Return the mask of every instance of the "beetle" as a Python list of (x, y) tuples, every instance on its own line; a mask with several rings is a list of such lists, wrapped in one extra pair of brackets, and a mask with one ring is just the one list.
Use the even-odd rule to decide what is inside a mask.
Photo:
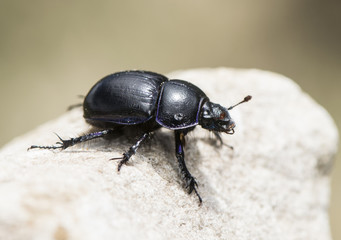
[(111, 134), (121, 128), (134, 128), (140, 130), (142, 133), (136, 143), (123, 153), (122, 157), (110, 159), (112, 160), (116, 159), (120, 160), (118, 164), (117, 170), (120, 171), (122, 166), (128, 162), (130, 158), (134, 155), (142, 143), (156, 130), (162, 127), (173, 130), (175, 139), (175, 153), (178, 163), (181, 177), (189, 194), (194, 191), (199, 200), (200, 205), (202, 200), (197, 190), (198, 185), (194, 178), (188, 170), (185, 163), (184, 152), (185, 136), (198, 125), (205, 129), (213, 132), (217, 138), (221, 141), (219, 133), (234, 134), (235, 123), (230, 116), (228, 111), (238, 105), (251, 99), (251, 96), (244, 97), (244, 100), (233, 106), (228, 109), (218, 104), (211, 102), (204, 92), (196, 86), (186, 81), (176, 79), (170, 80), (166, 77), (160, 74), (148, 71), (142, 71), (132, 70), (111, 74), (98, 81), (91, 89), (86, 96), (82, 105), (85, 119), (87, 123), (101, 130), (78, 137), (65, 140), (56, 135), (60, 140), (57, 145), (47, 146), (32, 145), (29, 149), (65, 149), (76, 144)]

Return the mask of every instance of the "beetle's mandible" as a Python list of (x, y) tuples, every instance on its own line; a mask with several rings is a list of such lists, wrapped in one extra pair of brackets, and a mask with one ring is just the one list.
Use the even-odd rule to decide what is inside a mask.
[(78, 143), (105, 136), (113, 133), (119, 129), (124, 128), (133, 128), (141, 130), (142, 133), (137, 142), (124, 153), (122, 157), (112, 159), (119, 159), (118, 170), (134, 155), (139, 147), (148, 137), (151, 133), (161, 127), (163, 127), (174, 130), (175, 142), (175, 152), (179, 167), (181, 176), (189, 193), (194, 191), (198, 198), (200, 204), (202, 200), (197, 190), (197, 184), (194, 178), (187, 169), (184, 158), (184, 144), (186, 134), (194, 129), (198, 125), (214, 133), (220, 139), (219, 133), (233, 134), (235, 125), (228, 111), (239, 104), (250, 100), (251, 96), (244, 97), (244, 100), (233, 106), (228, 109), (216, 103), (212, 103), (203, 91), (196, 86), (186, 81), (174, 79), (170, 80), (163, 75), (147, 71), (126, 71), (115, 73), (107, 76), (98, 81), (91, 89), (86, 96), (82, 105), (86, 122), (102, 130), (91, 133), (75, 138), (64, 140), (57, 135), (61, 141), (57, 145), (49, 146), (44, 146), (32, 145), (29, 149), (39, 148), (42, 149), (65, 149)]

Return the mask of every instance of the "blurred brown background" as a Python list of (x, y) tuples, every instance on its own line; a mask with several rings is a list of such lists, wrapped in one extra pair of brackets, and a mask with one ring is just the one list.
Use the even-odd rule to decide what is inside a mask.
[[(63, 114), (68, 105), (79, 102), (76, 94), (85, 94), (98, 79), (109, 73), (121, 70), (134, 69), (144, 69), (164, 73), (179, 69), (222, 66), (242, 68), (258, 68), (278, 72), (295, 80), (300, 86), (329, 111), (340, 129), (341, 123), (340, 97), (341, 75), (341, 2), (296, 0), (269, 1), (261, 0), (238, 1), (218, 0), (203, 1), (197, 0), (172, 0), (166, 1), (152, 0), (130, 1), (86, 1), (0, 0), (0, 7), (0, 112), (0, 146), (17, 136), (30, 130), (42, 123)], [(341, 198), (341, 170), (339, 153), (333, 172), (331, 207), (330, 211), (333, 239), (341, 239), (341, 229), (337, 226), (341, 220), (341, 209), (339, 205)]]

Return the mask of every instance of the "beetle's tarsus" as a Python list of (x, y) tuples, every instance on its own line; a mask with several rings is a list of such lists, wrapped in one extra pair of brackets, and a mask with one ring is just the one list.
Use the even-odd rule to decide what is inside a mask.
[(185, 181), (186, 183), (185, 188), (188, 189), (188, 193), (191, 194), (195, 187), (199, 186), (198, 185), (194, 178), (195, 177), (190, 176), (189, 177), (185, 177)]
[(199, 194), (196, 188), (194, 187), (193, 189), (195, 193), (198, 198), (199, 202), (199, 206), (203, 205), (202, 204), (202, 199)]
[(121, 161), (119, 161), (117, 171), (120, 172), (121, 167), (128, 162), (131, 156), (128, 156), (128, 154), (124, 153)]
[(191, 194), (194, 190), (194, 192), (198, 198), (199, 202), (199, 205), (203, 204), (202, 203), (202, 199), (197, 190), (198, 186), (197, 182), (195, 181), (194, 177), (189, 174), (190, 175), (187, 175), (183, 177), (185, 182), (185, 188), (188, 189), (188, 194)]
[(60, 144), (61, 146), (58, 147), (63, 149), (63, 150), (75, 144), (76, 143), (78, 142), (74, 140), (78, 139), (76, 138), (72, 138), (68, 140), (65, 140), (60, 137), (57, 133), (54, 133), (59, 139), (61, 142), (56, 142), (56, 144)]
[(114, 158), (109, 159), (112, 160), (120, 160), (118, 164), (117, 171), (120, 172), (121, 167), (128, 162), (130, 158), (134, 155), (143, 141), (148, 138), (151, 134), (152, 133), (146, 132), (148, 133), (144, 133), (133, 146), (129, 148), (129, 150), (124, 153), (122, 157)]
[(32, 145), (26, 150), (28, 151), (32, 149), (61, 149), (64, 147), (62, 146), (57, 146), (53, 145), (51, 146), (42, 146), (36, 145)]
[(128, 162), (131, 156), (130, 154), (129, 156), (129, 149), (128, 152), (124, 153), (123, 152), (123, 157), (112, 158), (108, 160), (120, 160), (117, 167), (117, 171), (120, 172), (122, 166)]

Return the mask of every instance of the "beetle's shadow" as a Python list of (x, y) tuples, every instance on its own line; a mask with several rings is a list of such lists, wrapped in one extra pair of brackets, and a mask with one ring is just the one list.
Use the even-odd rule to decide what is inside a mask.
[[(177, 159), (175, 153), (175, 142), (174, 133), (167, 131), (157, 131), (153, 138), (141, 154), (143, 154), (146, 156), (150, 156), (149, 160), (153, 159), (151, 162), (151, 164), (160, 177), (171, 183), (177, 182), (185, 192), (187, 192), (184, 187), (184, 183), (181, 178)], [(207, 176), (198, 168), (204, 160), (197, 146), (197, 142), (203, 139), (198, 139), (193, 136), (186, 136), (186, 145), (184, 149), (185, 153), (185, 161), (189, 171), (197, 181), (199, 194), (203, 197), (204, 201), (207, 196), (202, 193), (208, 194), (214, 191), (210, 184), (204, 178)], [(150, 154), (155, 146), (159, 149), (159, 153), (164, 156), (156, 156), (150, 155)], [(193, 192), (190, 196), (196, 198)]]
[[(203, 161), (208, 160), (201, 154), (203, 150), (199, 148), (199, 142), (204, 141), (204, 144), (208, 144), (207, 149), (218, 152), (224, 147), (228, 147), (231, 154), (230, 157), (233, 158), (234, 150), (231, 146), (222, 142), (213, 135), (212, 137), (196, 137), (194, 133), (193, 136), (191, 133), (186, 136), (185, 157), (185, 161), (188, 169), (198, 183), (198, 191), (203, 199), (204, 205), (206, 200), (210, 200), (209, 208), (213, 209), (216, 213), (220, 211), (220, 207), (218, 202), (213, 199), (210, 195), (219, 195), (216, 190), (211, 184), (208, 178), (209, 176), (200, 170), (199, 166), (203, 165)], [(174, 135), (172, 132), (158, 131), (157, 132), (148, 147), (157, 146), (160, 151), (165, 156), (161, 158), (166, 160), (166, 164), (160, 160), (156, 160), (156, 162), (151, 162), (152, 166), (159, 175), (170, 183), (175, 181), (186, 191), (184, 184), (180, 176), (178, 164), (175, 153), (175, 142)], [(196, 198), (195, 194), (193, 192), (190, 196)], [(170, 166), (167, 169), (164, 165)], [(148, 154), (148, 149), (145, 154)], [(215, 155), (218, 157), (215, 153), (211, 155)], [(170, 174), (170, 169), (172, 170)]]
[[(149, 160), (151, 160), (151, 164), (154, 169), (159, 175), (161, 177), (169, 182), (173, 182), (175, 179), (179, 184), (181, 181), (178, 174), (179, 170), (177, 160), (175, 154), (175, 145), (174, 134), (171, 132), (167, 132), (158, 130), (154, 134), (152, 138), (143, 150), (145, 155), (145, 156), (149, 156)], [(155, 154), (153, 151), (156, 147), (158, 154)]]
[[(127, 165), (132, 167), (140, 161), (146, 161), (151, 164), (156, 173), (162, 178), (171, 183), (177, 182), (186, 193), (183, 182), (181, 179), (178, 163), (175, 153), (175, 142), (174, 133), (171, 131), (163, 131), (160, 129), (154, 132), (150, 139), (149, 139), (138, 149), (137, 154), (130, 159)], [(80, 148), (67, 149), (66, 152), (87, 152), (91, 151), (110, 152), (117, 152), (111, 157), (121, 157), (124, 152), (128, 150), (131, 146), (135, 144), (140, 135), (136, 133), (128, 133), (125, 131), (118, 131), (99, 139), (95, 139), (78, 145)], [(185, 153), (185, 162), (190, 172), (195, 178), (198, 184), (198, 191), (207, 194), (214, 192), (214, 189), (204, 180), (205, 176), (202, 171), (199, 170), (198, 166), (204, 160), (197, 146), (197, 142), (204, 140), (190, 135), (186, 137), (186, 145), (184, 149)], [(208, 143), (214, 146), (217, 144), (215, 140), (208, 138)], [(206, 196), (201, 193), (201, 197), (205, 200)], [(88, 132), (94, 132), (95, 129), (92, 129)], [(191, 196), (196, 197), (193, 193)], [(203, 191), (199, 190), (201, 189), (206, 189)], [(116, 155), (118, 151), (119, 155)]]
[[(168, 130), (168, 132), (157, 130), (152, 133), (152, 134), (139, 148), (136, 154), (131, 157), (127, 164), (128, 166), (132, 166), (140, 161), (145, 161), (149, 162), (158, 174), (169, 182), (173, 182), (176, 178), (180, 184), (181, 182), (177, 160), (175, 154), (175, 143), (174, 134)], [(142, 133), (138, 132), (133, 132), (122, 129), (121, 129), (101, 138), (95, 139), (77, 144), (77, 146), (64, 150), (64, 152), (72, 153), (89, 152), (115, 152), (112, 157), (121, 157), (123, 153), (136, 143)], [(96, 127), (91, 129), (80, 135), (84, 135), (89, 133), (99, 131)], [(193, 161), (185, 159), (187, 164), (187, 162), (191, 163)]]

